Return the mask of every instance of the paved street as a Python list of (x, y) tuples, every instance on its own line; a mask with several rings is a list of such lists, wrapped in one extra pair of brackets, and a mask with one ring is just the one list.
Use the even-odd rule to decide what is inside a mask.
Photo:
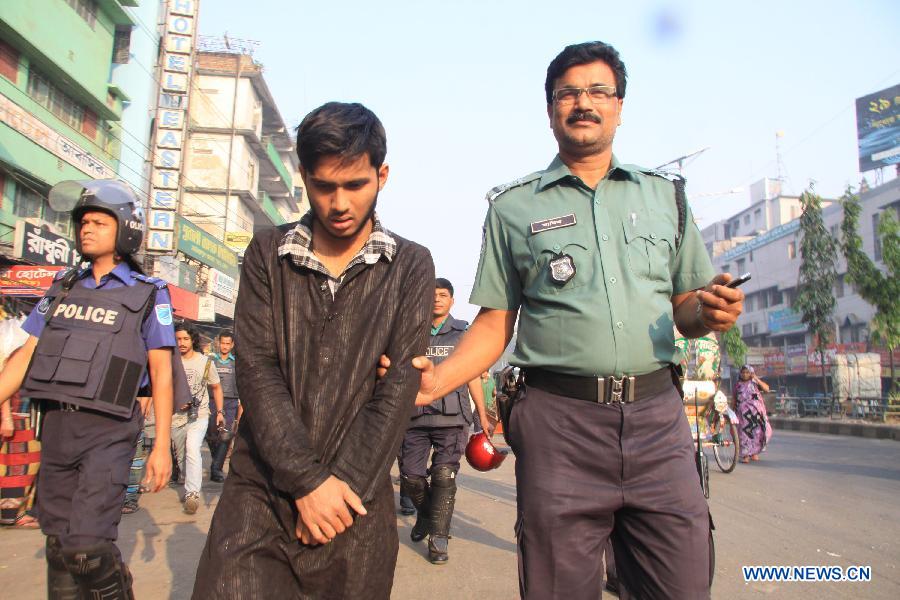
[[(711, 465), (711, 507), (716, 524), (717, 564), (713, 598), (900, 598), (900, 521), (896, 502), (900, 494), (900, 444), (894, 441), (776, 431), (770, 450), (759, 464), (739, 465), (733, 474), (724, 475)], [(450, 564), (438, 568), (425, 561), (425, 544), (412, 544), (407, 537), (413, 519), (398, 516), (401, 544), (393, 597), (399, 599), (439, 598), (447, 600), (481, 598), (511, 599), (517, 597), (515, 548), (512, 530), (516, 511), (512, 457), (499, 470), (481, 474), (464, 466), (453, 527)], [(137, 598), (188, 598), (198, 557), (220, 486), (209, 483), (206, 490), (206, 504), (195, 517), (182, 514), (174, 488), (143, 499), (141, 512), (123, 519), (121, 545), (135, 575)], [(41, 598), (44, 594), (43, 537), (35, 531), (0, 531), (0, 588), (8, 598)], [(872, 565), (872, 583), (743, 583), (741, 565)]]

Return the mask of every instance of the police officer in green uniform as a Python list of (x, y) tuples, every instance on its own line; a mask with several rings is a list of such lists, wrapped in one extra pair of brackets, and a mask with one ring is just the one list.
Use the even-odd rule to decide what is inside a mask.
[(477, 375), (500, 357), (520, 316), (513, 364), (522, 368), (525, 383), (509, 418), (508, 438), (516, 456), (520, 592), (524, 598), (596, 599), (602, 584), (601, 555), (611, 535), (623, 594), (641, 598), (707, 598), (710, 590), (710, 518), (697, 476), (692, 440), (674, 373), (673, 325), (690, 338), (730, 328), (742, 310), (742, 293), (725, 286), (731, 275), (716, 275), (684, 198), (683, 181), (619, 162), (612, 152), (612, 140), (620, 122), (626, 81), (626, 70), (615, 49), (600, 41), (568, 46), (549, 64), (546, 82), (547, 112), (560, 150), (548, 168), (490, 191), (481, 258), (470, 302), (483, 307), (453, 354), (436, 368), (421, 356), (414, 363), (424, 370), (417, 405), (427, 404)]

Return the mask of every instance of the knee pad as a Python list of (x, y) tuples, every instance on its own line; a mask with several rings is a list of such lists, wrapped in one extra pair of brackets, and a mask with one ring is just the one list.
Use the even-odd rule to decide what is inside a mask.
[(429, 513), (431, 524), (430, 528), (432, 535), (445, 537), (449, 536), (450, 525), (455, 503), (455, 496), (457, 489), (455, 477), (457, 472), (453, 465), (440, 465), (432, 469), (431, 482), (431, 489)]
[(81, 600), (81, 590), (78, 584), (66, 567), (58, 537), (50, 535), (46, 540), (47, 580), (47, 595), (49, 600)]
[(429, 493), (429, 488), (428, 481), (423, 477), (419, 476), (401, 475), (400, 480), (400, 494), (409, 497), (418, 511), (423, 506), (427, 501)]
[(122, 561), (116, 547), (108, 541), (93, 545), (62, 550), (62, 555), (66, 568), (78, 584), (85, 598), (102, 598), (106, 600), (134, 600), (131, 588), (132, 579), (129, 571)]
[(431, 469), (431, 484), (433, 488), (451, 488), (455, 493), (456, 489), (456, 480), (457, 466), (444, 464), (436, 466)]

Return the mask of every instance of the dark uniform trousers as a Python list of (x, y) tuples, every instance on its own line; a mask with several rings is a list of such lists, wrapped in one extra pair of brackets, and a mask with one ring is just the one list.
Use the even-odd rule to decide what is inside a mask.
[(407, 430), (402, 442), (399, 460), (400, 470), (402, 474), (409, 476), (427, 477), (429, 472), (427, 463), (429, 455), (433, 449), (431, 466), (450, 465), (458, 470), (467, 440), (467, 427), (461, 425), (442, 427), (412, 427)]
[[(57, 409), (47, 411), (43, 421), (41, 464), (37, 487), (37, 512), (42, 531), (47, 535), (58, 536), (63, 549), (85, 546), (115, 540), (135, 448), (143, 423), (142, 415), (136, 403), (131, 418), (122, 418), (89, 410), (68, 411)], [(52, 407), (57, 403), (47, 402)]]
[(597, 600), (603, 584), (601, 556), (615, 523), (612, 539), (620, 586), (629, 590), (621, 596), (645, 599), (668, 598), (688, 600), (710, 597), (710, 518), (696, 470), (693, 441), (679, 394), (673, 385), (669, 391), (631, 404), (604, 405), (556, 395), (529, 386), (514, 406), (510, 419), (510, 442), (516, 456), (517, 499), (518, 513), (515, 529), (518, 545), (520, 593), (525, 599)]

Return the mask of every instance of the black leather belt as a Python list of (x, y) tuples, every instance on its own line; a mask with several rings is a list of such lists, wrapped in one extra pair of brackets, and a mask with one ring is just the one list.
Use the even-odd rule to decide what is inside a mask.
[(553, 394), (593, 402), (608, 404), (627, 404), (661, 394), (674, 386), (673, 373), (671, 367), (665, 367), (653, 372), (638, 376), (608, 377), (588, 377), (563, 374), (538, 368), (524, 368), (524, 380), (526, 386), (531, 386)]

